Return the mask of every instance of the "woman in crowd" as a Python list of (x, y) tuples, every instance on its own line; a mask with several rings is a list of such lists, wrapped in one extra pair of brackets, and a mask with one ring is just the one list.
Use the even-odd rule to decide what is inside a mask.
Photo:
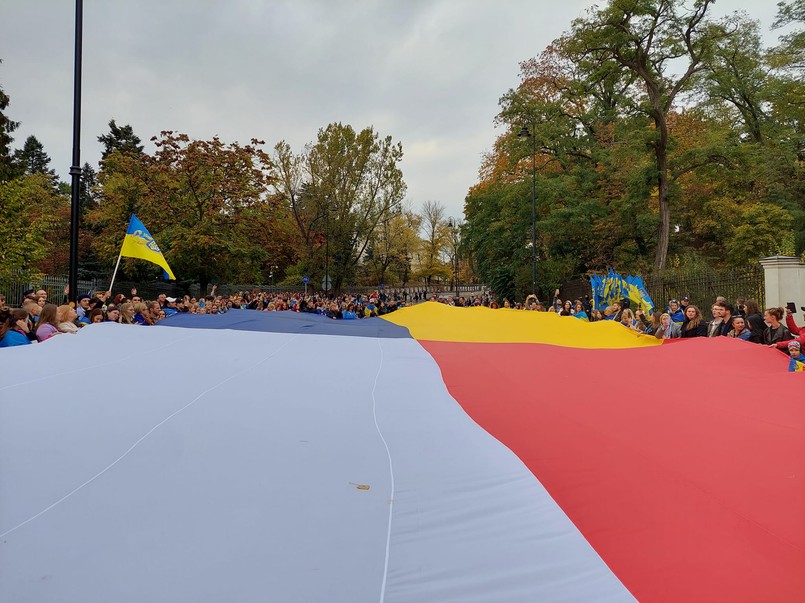
[(76, 310), (68, 304), (65, 304), (57, 307), (57, 327), (60, 332), (65, 333), (78, 333), (78, 327), (75, 323), (77, 316)]
[(576, 300), (575, 305), (574, 316), (582, 320), (589, 321), (589, 317), (584, 309), (584, 305), (580, 300)]
[(785, 351), (787, 350), (787, 346), (790, 341), (795, 341), (799, 342), (801, 346), (805, 344), (805, 328), (800, 328), (795, 321), (793, 312), (787, 308), (785, 310), (785, 322), (790, 334), (789, 339), (780, 341), (776, 344), (778, 349)]
[(572, 302), (570, 300), (566, 300), (562, 305), (562, 309), (559, 311), (560, 316), (573, 316)]
[(105, 322), (120, 322), (120, 311), (117, 305), (111, 304), (107, 306)]
[(133, 322), (137, 324), (144, 325), (150, 325), (154, 323), (149, 314), (147, 310), (147, 306), (141, 301), (139, 302), (134, 302), (132, 306), (134, 311)]
[(120, 318), (119, 322), (122, 324), (137, 324), (134, 320), (136, 313), (136, 311), (132, 303), (127, 302), (122, 304), (121, 303), (119, 310)]
[(57, 306), (53, 304), (46, 304), (42, 307), (37, 324), (36, 335), (39, 342), (45, 341), (55, 335), (60, 333), (58, 326)]
[(754, 343), (763, 343), (763, 336), (766, 325), (760, 311), (758, 304), (752, 300), (746, 300), (743, 306), (745, 317), (745, 325), (750, 331), (750, 335), (748, 340)]
[(766, 310), (764, 314), (764, 320), (767, 325), (763, 333), (763, 343), (770, 346), (777, 347), (778, 342), (783, 342), (792, 339), (791, 334), (787, 327), (781, 323), (784, 313), (783, 308), (773, 307)]
[(707, 324), (704, 320), (703, 314), (697, 306), (689, 305), (685, 311), (685, 318), (682, 324), (681, 333), (681, 338), (702, 337), (706, 337), (707, 333)]
[(26, 310), (22, 308), (8, 311), (8, 316), (0, 328), (0, 348), (31, 344), (28, 336), (29, 329), (28, 324), (28, 314)]
[(746, 326), (745, 320), (743, 316), (734, 316), (732, 322), (732, 329), (727, 333), (727, 337), (737, 338), (743, 340), (749, 340), (751, 336), (751, 331)]
[[(656, 328), (652, 327), (652, 333), (647, 329), (646, 334), (652, 334), (659, 339), (681, 338), (681, 326), (673, 321), (670, 314), (666, 312), (659, 315), (658, 325)], [(652, 316), (652, 326), (654, 321), (654, 316), (660, 313), (656, 312)]]
[(662, 313), (655, 311), (648, 316), (639, 308), (636, 313), (637, 319), (641, 321), (644, 327), (644, 333), (648, 335), (654, 335), (662, 325)]
[(639, 331), (639, 328), (637, 327), (637, 323), (631, 309), (627, 308), (622, 310), (619, 322), (623, 325), (632, 330)]
[(97, 308), (92, 309), (88, 316), (89, 324), (99, 323), (104, 321), (104, 313), (101, 308), (95, 307)]

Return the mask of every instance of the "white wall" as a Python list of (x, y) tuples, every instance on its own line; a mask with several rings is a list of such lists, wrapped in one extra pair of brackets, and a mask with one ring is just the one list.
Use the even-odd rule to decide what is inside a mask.
[(800, 326), (805, 326), (805, 320), (802, 312), (799, 308), (805, 305), (805, 265), (798, 257), (778, 256), (759, 259), (765, 271), (765, 289), (766, 307), (784, 306), (789, 302), (795, 302), (798, 310), (795, 316), (796, 323)]

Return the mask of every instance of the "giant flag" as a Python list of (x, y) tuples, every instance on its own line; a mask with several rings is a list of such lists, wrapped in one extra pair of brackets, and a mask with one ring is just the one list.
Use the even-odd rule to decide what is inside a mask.
[[(805, 586), (805, 408), (802, 373), (787, 373), (787, 358), (776, 350), (729, 338), (704, 338), (664, 343), (610, 322), (587, 323), (549, 313), (450, 307), (430, 302), (377, 319), (335, 321), (305, 313), (234, 310), (224, 315), (174, 315), (151, 330), (103, 322), (37, 345), (0, 350), (5, 369), (0, 379), (0, 601), (422, 602), (801, 601)], [(135, 367), (153, 357), (171, 358), (171, 371), (142, 372)], [(703, 367), (718, 366), (716, 377)]]

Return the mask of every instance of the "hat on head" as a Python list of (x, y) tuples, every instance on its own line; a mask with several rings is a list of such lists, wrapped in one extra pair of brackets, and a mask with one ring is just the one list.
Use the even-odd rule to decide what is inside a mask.
[(177, 300), (177, 298), (171, 297), (166, 297), (166, 301), (171, 303), (175, 303)]
[(82, 294), (77, 297), (77, 301), (79, 302), (83, 300), (84, 299), (91, 299), (91, 297), (90, 296), (86, 294)]
[(678, 300), (676, 299), (670, 299), (669, 301), (669, 305), (671, 303), (678, 303)]
[(793, 340), (788, 342), (788, 347), (791, 348), (801, 348), (801, 344), (798, 340)]
[(687, 297), (683, 297), (681, 301), (689, 301), (689, 298)]

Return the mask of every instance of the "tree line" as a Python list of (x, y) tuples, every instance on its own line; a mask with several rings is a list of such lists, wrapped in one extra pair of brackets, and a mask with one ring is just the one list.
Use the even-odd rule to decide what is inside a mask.
[(541, 54), (520, 64), (520, 85), (502, 95), (497, 123), (503, 130), (481, 165), (479, 181), (471, 188), (465, 202), (464, 250), (482, 280), (507, 297), (523, 297), (531, 288), (531, 177), (536, 179), (537, 280), (543, 296), (575, 275), (613, 267), (622, 272), (657, 274), (686, 267), (739, 268), (771, 254), (800, 255), (805, 251), (805, 89), (802, 72), (805, 67), (805, 0), (781, 2), (773, 28), (784, 31), (775, 47), (764, 47), (759, 23), (742, 12), (718, 20), (712, 16), (712, 0), (612, 0), (583, 14)]
[[(104, 147), (97, 169), (88, 163), (83, 166), (80, 195), (79, 271), (84, 278), (111, 276), (131, 214), (136, 214), (151, 232), (180, 281), (200, 283), (203, 290), (212, 282), (270, 285), (299, 285), (305, 276), (316, 289), (322, 285), (326, 273), (334, 291), (353, 285), (403, 286), (442, 283), (456, 277), (453, 271), (458, 226), (449, 222), (440, 203), (427, 201), (419, 214), (405, 200), (406, 187), (400, 167), (403, 147), (389, 136), (381, 137), (371, 126), (357, 131), (350, 126), (335, 122), (319, 130), (316, 139), (297, 153), (283, 140), (267, 151), (263, 140), (253, 139), (247, 144), (219, 140), (196, 140), (185, 134), (165, 130), (149, 139), (154, 150), (149, 153), (130, 125), (119, 125), (112, 119), (107, 132), (97, 137)], [(0, 258), (0, 280), (67, 274), (69, 258), (70, 185), (60, 182), (41, 143), (31, 135), (18, 150), (11, 150), (16, 124), (5, 115), (10, 99), (0, 88)], [(123, 258), (121, 278), (139, 282), (158, 279), (162, 271), (148, 263)]]

